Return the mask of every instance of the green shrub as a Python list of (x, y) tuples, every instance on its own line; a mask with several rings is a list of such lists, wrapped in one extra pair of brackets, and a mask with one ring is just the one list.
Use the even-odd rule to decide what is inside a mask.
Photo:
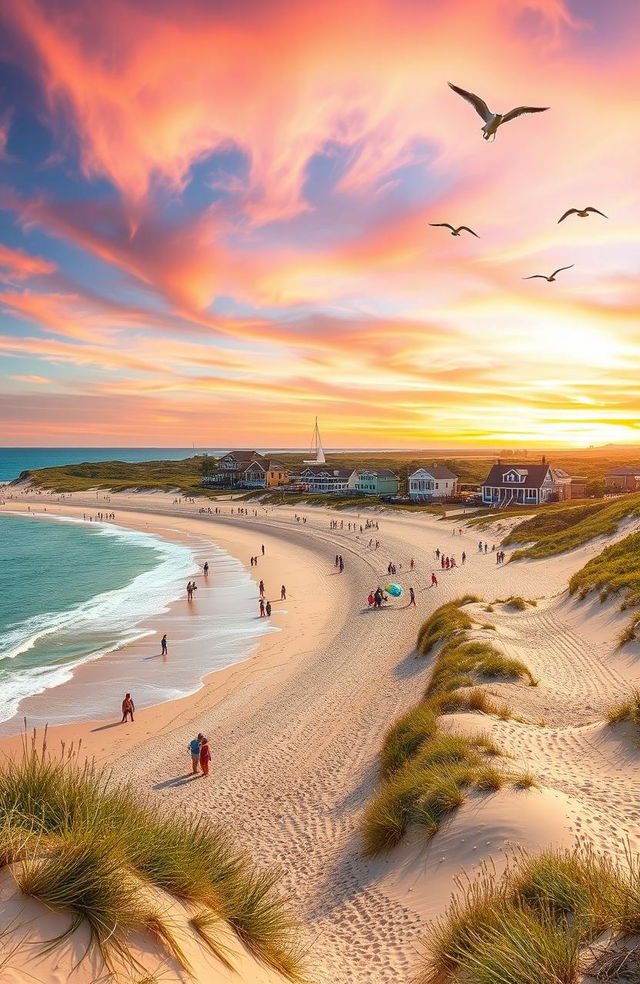
[(562, 530), (540, 538), (532, 545), (517, 551), (512, 556), (512, 560), (523, 558), (539, 558), (555, 555), (575, 548), (599, 536), (615, 533), (621, 520), (640, 513), (640, 494), (631, 494), (593, 505), (603, 507), (594, 509), (578, 522)]

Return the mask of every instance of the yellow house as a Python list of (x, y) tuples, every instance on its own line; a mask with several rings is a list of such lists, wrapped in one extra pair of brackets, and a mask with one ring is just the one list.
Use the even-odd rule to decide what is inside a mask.
[(276, 487), (288, 484), (289, 480), (289, 473), (282, 463), (274, 459), (263, 458), (262, 460), (255, 460), (245, 469), (242, 475), (242, 483), (245, 487), (254, 488), (267, 488)]

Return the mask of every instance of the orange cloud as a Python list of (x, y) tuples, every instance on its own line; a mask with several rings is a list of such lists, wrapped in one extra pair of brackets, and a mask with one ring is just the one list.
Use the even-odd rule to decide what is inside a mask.
[(37, 275), (45, 275), (53, 273), (57, 268), (56, 264), (43, 258), (31, 255), (19, 249), (12, 249), (0, 243), (0, 269), (5, 277), (9, 277), (15, 280), (22, 280)]

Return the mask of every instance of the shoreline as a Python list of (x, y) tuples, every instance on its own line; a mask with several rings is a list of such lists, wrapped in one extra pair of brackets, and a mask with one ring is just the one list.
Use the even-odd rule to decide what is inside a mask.
[[(252, 665), (257, 659), (267, 672), (278, 648), (276, 640), (289, 627), (296, 604), (289, 591), (287, 601), (279, 601), (280, 580), (276, 591), (276, 563), (270, 552), (278, 550), (279, 538), (271, 533), (231, 524), (226, 516), (213, 517), (202, 515), (181, 516), (168, 508), (167, 496), (162, 496), (166, 512), (141, 512), (129, 504), (111, 503), (108, 511), (116, 511), (114, 526), (148, 533), (159, 538), (183, 544), (191, 549), (199, 571), (194, 577), (200, 589), (191, 610), (197, 609), (199, 617), (212, 617), (211, 606), (206, 597), (209, 593), (202, 570), (202, 561), (220, 549), (250, 577), (255, 594), (255, 631), (243, 631), (233, 647), (245, 651), (225, 665), (209, 669), (190, 693), (161, 699), (136, 710), (134, 723), (120, 724), (119, 704), (124, 693), (114, 687), (112, 711), (51, 724), (47, 722), (46, 707), (52, 703), (81, 701), (82, 691), (97, 685), (105, 689), (116, 671), (124, 672), (132, 660), (151, 659), (145, 650), (166, 632), (169, 637), (169, 661), (195, 646), (190, 624), (185, 624), (185, 609), (189, 614), (189, 604), (185, 597), (170, 602), (164, 610), (135, 624), (138, 637), (95, 658), (83, 661), (73, 667), (71, 679), (22, 700), (20, 708), (12, 718), (0, 724), (0, 754), (13, 754), (21, 747), (26, 735), (30, 741), (35, 727), (41, 735), (46, 724), (48, 749), (81, 745), (83, 753), (98, 760), (116, 758), (139, 742), (161, 735), (187, 716), (193, 717), (210, 707), (216, 695), (238, 687), (259, 671)], [(64, 502), (38, 495), (38, 511), (42, 519), (79, 518), (96, 503), (89, 501)], [(271, 619), (260, 619), (258, 612), (258, 581), (263, 578), (273, 607)], [(7, 515), (34, 515), (26, 510), (34, 501), (25, 496), (5, 502)], [(249, 563), (249, 557), (259, 551), (263, 541), (267, 549), (267, 556), (260, 555), (255, 569)], [(210, 571), (209, 590), (216, 592), (215, 567)], [(40, 513), (45, 504), (48, 512)]]

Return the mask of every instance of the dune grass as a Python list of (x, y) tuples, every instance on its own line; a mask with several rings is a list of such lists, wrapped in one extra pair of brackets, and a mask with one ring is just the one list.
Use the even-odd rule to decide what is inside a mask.
[(462, 687), (473, 686), (478, 682), (493, 679), (511, 680), (524, 679), (532, 686), (537, 682), (523, 661), (503, 656), (491, 643), (478, 640), (468, 640), (460, 642), (454, 640), (443, 648), (438, 658), (425, 694), (430, 697)]
[(468, 638), (468, 631), (476, 623), (460, 608), (478, 598), (466, 596), (436, 610), (419, 631), (418, 652), (428, 653), (439, 643), (444, 643), (437, 655), (423, 701), (402, 716), (386, 733), (380, 759), (380, 775), (382, 783), (366, 809), (361, 828), (365, 855), (373, 856), (397, 846), (412, 825), (423, 829), (428, 838), (435, 835), (446, 817), (459, 807), (470, 793), (492, 793), (508, 783), (523, 789), (535, 782), (534, 778), (496, 767), (503, 754), (495, 742), (486, 735), (470, 737), (443, 732), (438, 725), (439, 716), (453, 711), (475, 711), (507, 718), (513, 716), (510, 707), (497, 704), (479, 684), (492, 679), (507, 680), (524, 679), (532, 686), (537, 683), (524, 663), (505, 656), (488, 642)]
[(628, 721), (636, 725), (640, 731), (640, 690), (634, 690), (628, 699), (619, 703), (608, 710), (605, 716), (606, 721), (610, 724), (614, 724), (624, 721)]
[(475, 595), (466, 595), (456, 600), (443, 604), (432, 613), (419, 630), (416, 649), (421, 655), (426, 655), (440, 642), (444, 640), (448, 641), (456, 634), (472, 628), (473, 622), (469, 615), (461, 610), (464, 605), (479, 601)]
[(108, 966), (114, 955), (127, 958), (127, 936), (133, 929), (145, 929), (161, 940), (168, 953), (184, 962), (163, 914), (154, 909), (149, 885), (228, 922), (245, 945), (259, 959), (293, 981), (300, 980), (300, 964), (294, 943), (295, 927), (287, 901), (277, 892), (275, 871), (258, 871), (246, 853), (235, 848), (227, 834), (210, 822), (183, 815), (162, 817), (155, 806), (142, 800), (131, 787), (113, 785), (109, 774), (89, 763), (79, 764), (76, 758), (53, 759), (33, 743), (20, 759), (5, 761), (0, 768), (0, 862), (21, 861), (17, 881), (23, 891), (52, 907), (71, 911), (71, 931), (82, 922), (90, 926), (92, 944), (98, 947)]
[(501, 543), (506, 546), (515, 543), (527, 543), (531, 541), (537, 541), (543, 537), (556, 535), (576, 525), (585, 519), (601, 511), (610, 505), (610, 500), (587, 501), (579, 505), (558, 504), (559, 508), (551, 509), (546, 508), (542, 511), (513, 527)]
[(604, 508), (590, 512), (579, 521), (551, 534), (542, 536), (529, 546), (516, 551), (511, 555), (511, 561), (526, 558), (540, 558), (555, 555), (575, 548), (599, 536), (616, 533), (620, 522), (625, 518), (640, 514), (640, 494), (628, 494), (612, 500), (605, 500), (606, 504)]
[[(601, 603), (606, 601), (612, 593), (621, 595), (620, 610), (640, 607), (640, 532), (635, 532), (606, 548), (572, 576), (569, 583), (570, 594), (577, 594), (582, 601), (593, 590), (598, 590)], [(636, 639), (640, 623), (640, 613), (636, 612), (618, 635), (618, 645), (622, 646)]]
[(563, 984), (578, 984), (581, 950), (603, 932), (618, 933), (635, 932), (633, 919), (625, 923), (626, 916), (638, 912), (636, 891), (638, 865), (623, 869), (605, 856), (601, 856), (586, 848), (573, 850), (549, 850), (533, 858), (522, 853), (501, 878), (485, 865), (477, 878), (462, 884), (443, 916), (431, 926), (426, 942), (427, 958), (418, 979), (419, 984)]

